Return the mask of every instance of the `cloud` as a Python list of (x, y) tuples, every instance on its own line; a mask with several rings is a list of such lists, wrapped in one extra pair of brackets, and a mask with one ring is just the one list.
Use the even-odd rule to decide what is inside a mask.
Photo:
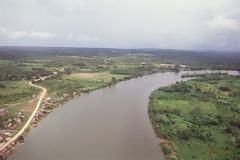
[(37, 32), (31, 31), (33, 32), (29, 32), (29, 37), (40, 38), (52, 38), (56, 36), (54, 33), (46, 32)]
[(237, 31), (240, 31), (240, 21), (236, 19), (232, 18), (228, 18), (223, 16), (219, 16), (215, 18), (208, 23), (210, 28), (212, 29), (221, 30)]
[(211, 0), (207, 1), (199, 0), (106, 0), (23, 0), (0, 0), (0, 24), (8, 29), (0, 29), (0, 35), (1, 45), (35, 45), (62, 46), (87, 47), (108, 47), (131, 48), (149, 48), (147, 47), (178, 49), (221, 49), (240, 50), (239, 44), (240, 38), (240, 0)]
[(54, 33), (46, 32), (39, 32), (31, 31), (27, 32), (29, 31), (19, 30), (12, 30), (2, 27), (0, 27), (0, 35), (8, 39), (9, 40), (15, 40), (15, 41), (20, 39), (27, 38), (42, 38), (40, 39), (47, 38), (52, 38), (56, 36)]
[[(87, 1), (81, 0), (39, 0), (38, 3), (43, 6), (43, 8), (47, 10), (47, 11), (52, 13), (52, 14), (62, 14), (64, 12), (65, 14), (74, 12), (75, 13), (80, 11), (81, 12), (86, 12), (93, 11), (94, 9), (94, 7), (90, 5), (87, 5)], [(57, 12), (55, 13), (52, 12)]]
[(70, 34), (67, 35), (67, 39), (69, 40), (73, 40), (83, 42), (92, 42), (95, 41), (93, 42), (99, 41), (99, 38), (95, 36), (81, 35), (74, 35), (70, 33)]
[(6, 32), (6, 36), (11, 39), (16, 40), (23, 38), (27, 36), (27, 33), (24, 31), (12, 31), (7, 33)]
[(10, 39), (14, 40), (18, 40), (19, 39), (27, 36), (27, 32), (23, 31), (14, 31), (6, 29), (7, 28), (0, 27), (0, 35), (1, 35)]

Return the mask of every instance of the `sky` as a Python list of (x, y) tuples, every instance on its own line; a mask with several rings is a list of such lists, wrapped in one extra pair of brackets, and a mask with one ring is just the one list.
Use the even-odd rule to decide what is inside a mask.
[(153, 48), (176, 49), (199, 50), (234, 50), (240, 51), (240, 0), (0, 0), (0, 46), (48, 46), (71, 47), (89, 47), (112, 48)]

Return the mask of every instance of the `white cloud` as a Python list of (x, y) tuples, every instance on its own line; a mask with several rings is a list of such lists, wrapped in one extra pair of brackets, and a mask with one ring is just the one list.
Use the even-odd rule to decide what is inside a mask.
[(93, 41), (97, 41), (100, 39), (97, 37), (93, 37), (85, 35), (78, 35), (76, 38), (77, 40), (87, 42)]
[(39, 3), (44, 6), (44, 8), (53, 13), (54, 12), (61, 12), (61, 13), (65, 12), (65, 14), (67, 13), (83, 11), (93, 11), (94, 9), (94, 7), (90, 5), (87, 5), (88, 1), (82, 0), (40, 0)]
[(61, 1), (57, 0), (56, 3), (61, 5), (61, 6), (66, 8), (67, 11), (70, 11), (78, 9), (83, 7), (84, 6), (84, 2), (80, 0), (66, 0), (68, 1), (63, 0)]
[(16, 30), (16, 31), (5, 29), (7, 28), (0, 27), (0, 35), (1, 35), (10, 39), (14, 40), (18, 40), (19, 39), (27, 36), (27, 32), (23, 31), (20, 31)]
[[(0, 36), (1, 44), (24, 45), (32, 45), (65, 46), (88, 47), (108, 47), (131, 48), (146, 48), (151, 47), (162, 48), (201, 49), (219, 49), (219, 45), (226, 49), (236, 49), (240, 50), (239, 46), (240, 34), (240, 0), (211, 0), (207, 1), (199, 0), (100, 0), (11, 0), (0, 0), (0, 24), (10, 29), (0, 29)], [(223, 40), (218, 37), (223, 34), (226, 38)]]
[(10, 39), (17, 40), (23, 38), (27, 36), (27, 33), (24, 31), (10, 31), (12, 32), (8, 32), (7, 35)]
[(68, 34), (67, 37), (68, 40), (70, 40), (74, 39), (75, 36), (72, 34)]
[(83, 42), (94, 42), (99, 41), (99, 38), (95, 36), (82, 35), (78, 35), (68, 34), (67, 37), (68, 40), (73, 40)]
[(54, 33), (46, 32), (40, 32), (30, 31), (30, 32), (22, 30), (12, 30), (2, 27), (0, 27), (0, 35), (3, 37), (7, 38), (9, 40), (17, 40), (25, 38), (52, 38), (56, 36)]
[(240, 21), (236, 19), (231, 18), (227, 18), (223, 16), (219, 16), (213, 19), (214, 20), (209, 21), (209, 27), (212, 29), (222, 30), (226, 29), (224, 30), (236, 31), (240, 31)]
[(33, 32), (29, 32), (29, 37), (44, 38), (52, 38), (56, 36), (55, 34), (48, 32), (39, 32), (31, 31)]

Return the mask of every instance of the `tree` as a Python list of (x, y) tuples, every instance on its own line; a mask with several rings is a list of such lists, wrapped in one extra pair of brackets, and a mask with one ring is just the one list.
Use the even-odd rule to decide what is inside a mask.
[(175, 65), (174, 70), (176, 71), (174, 72), (179, 72), (181, 67), (179, 66), (181, 65)]
[(181, 139), (188, 140), (190, 135), (189, 129), (181, 129), (177, 131), (177, 136)]
[(222, 91), (231, 91), (231, 89), (225, 86), (222, 86), (218, 88)]
[(117, 79), (114, 77), (112, 77), (111, 82), (111, 84), (113, 84), (117, 83)]
[(237, 138), (236, 136), (235, 143), (236, 147), (240, 148), (240, 136), (238, 136)]
[(70, 68), (65, 68), (64, 71), (65, 74), (70, 75), (71, 73), (71, 72)]

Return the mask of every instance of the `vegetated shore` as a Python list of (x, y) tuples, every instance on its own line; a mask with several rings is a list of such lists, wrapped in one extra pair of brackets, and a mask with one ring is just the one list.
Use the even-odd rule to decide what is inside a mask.
[(227, 159), (238, 160), (240, 157), (239, 147), (240, 147), (240, 103), (239, 97), (240, 89), (240, 83), (239, 76), (217, 75), (213, 74), (211, 75), (197, 76), (198, 78), (182, 82), (166, 87), (160, 88), (152, 92), (149, 98), (149, 109), (148, 107), (149, 116), (156, 134), (160, 139), (160, 146), (167, 159), (174, 160), (190, 160), (194, 159), (198, 160), (205, 159)]
[(3, 158), (6, 158), (8, 154), (10, 154), (14, 149), (14, 145), (15, 145), (17, 141), (23, 141), (23, 139), (19, 137), (28, 129), (28, 128), (35, 115), (38, 111), (41, 105), (42, 101), (46, 95), (47, 93), (47, 89), (43, 87), (32, 84), (32, 82), (29, 82), (29, 85), (42, 90), (40, 94), (40, 96), (36, 106), (34, 110), (29, 118), (20, 131), (15, 135), (6, 143), (0, 147), (0, 153)]
[[(19, 134), (18, 139), (17, 139), (11, 143), (4, 149), (2, 150), (0, 155), (4, 158), (5, 158), (13, 151), (16, 144), (20, 142), (21, 143), (25, 142), (24, 141), (24, 137), (23, 136), (27, 134), (32, 128), (37, 126), (41, 119), (42, 119), (48, 115), (54, 108), (56, 108), (61, 105), (75, 97), (85, 94), (86, 94), (92, 91), (106, 87), (109, 87), (121, 81), (130, 79), (135, 78), (146, 75), (151, 74), (158, 73), (156, 72), (150, 72), (142, 75), (134, 76), (128, 76), (121, 79), (114, 79), (114, 81), (111, 81), (94, 88), (82, 91), (81, 91), (76, 88), (76, 90), (64, 94), (62, 95), (64, 96), (55, 98), (56, 99), (50, 98), (52, 94), (49, 94), (42, 100), (41, 107), (39, 108), (34, 116), (31, 121), (30, 125), (24, 129), (24, 133), (23, 134)], [(37, 85), (43, 86), (46, 88), (48, 87), (43, 85), (45, 84), (44, 83), (40, 83)]]
[[(146, 73), (142, 75), (134, 76), (127, 76), (121, 79), (115, 79), (105, 84), (95, 88), (89, 89), (84, 91), (80, 91), (77, 89), (74, 91), (63, 94), (63, 97), (60, 97), (53, 99), (50, 98), (51, 94), (47, 94), (48, 90), (48, 88), (42, 84), (35, 85), (35, 83), (29, 82), (29, 84), (35, 87), (42, 89), (42, 92), (39, 94), (41, 95), (37, 105), (32, 115), (25, 124), (24, 126), (16, 135), (3, 145), (1, 146), (0, 151), (0, 159), (6, 159), (14, 150), (17, 144), (22, 143), (24, 143), (24, 136), (25, 136), (29, 133), (32, 128), (37, 127), (41, 120), (45, 117), (55, 109), (74, 98), (91, 92), (100, 89), (113, 86), (114, 85), (122, 81), (140, 77), (146, 75), (157, 73), (157, 72), (152, 71), (154, 72), (148, 73)], [(43, 76), (40, 80), (45, 79)]]

